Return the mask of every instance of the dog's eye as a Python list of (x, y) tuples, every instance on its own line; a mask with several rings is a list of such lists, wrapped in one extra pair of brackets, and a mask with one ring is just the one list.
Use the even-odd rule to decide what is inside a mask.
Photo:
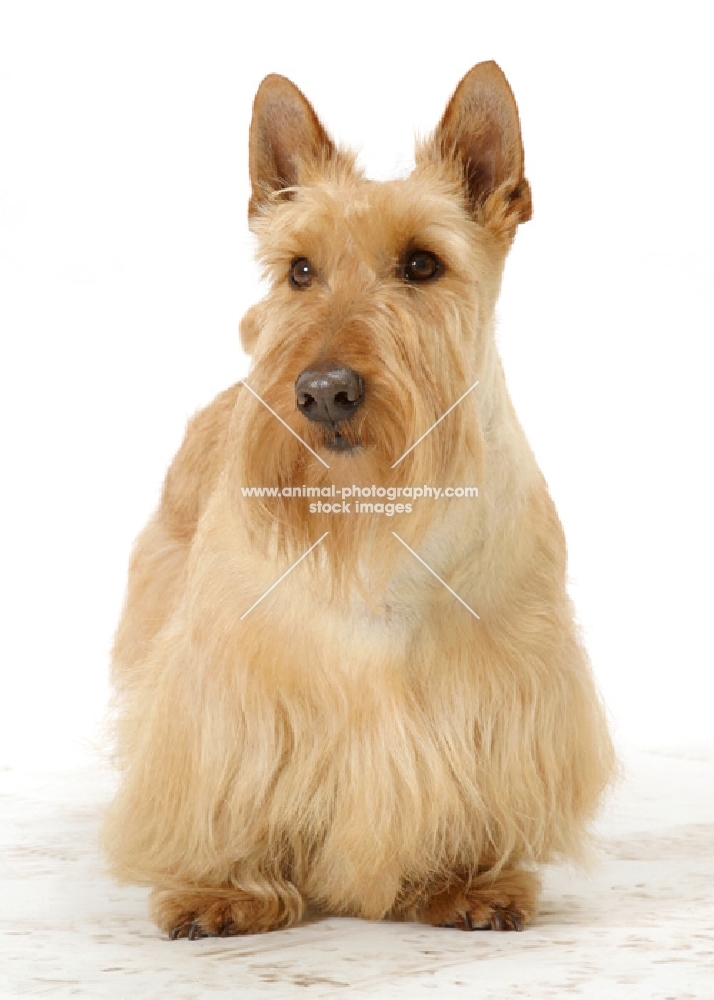
[(313, 271), (312, 266), (307, 258), (302, 257), (294, 260), (291, 265), (290, 272), (290, 282), (292, 286), (300, 289), (308, 287), (312, 283)]
[(443, 268), (441, 261), (432, 252), (417, 250), (409, 253), (406, 258), (403, 272), (405, 280), (411, 282), (422, 282), (432, 280), (440, 274)]

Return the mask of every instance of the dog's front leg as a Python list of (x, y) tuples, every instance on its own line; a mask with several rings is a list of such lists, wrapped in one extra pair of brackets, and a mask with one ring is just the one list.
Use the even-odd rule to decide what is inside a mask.
[(167, 933), (172, 940), (183, 937), (194, 939), (210, 936), (227, 936), (265, 932), (286, 927), (298, 921), (305, 906), (298, 890), (285, 880), (267, 877), (243, 887), (230, 885), (214, 888), (154, 889), (151, 896), (151, 914), (158, 927)]
[[(107, 814), (103, 840), (113, 872), (120, 879), (152, 887), (152, 914), (158, 926), (173, 938), (257, 933), (288, 926), (300, 919), (304, 906), (292, 869), (292, 845), (287, 844), (285, 830), (270, 814), (270, 794), (288, 752), (286, 729), (278, 720), (276, 702), (260, 689), (260, 672), (246, 668), (247, 653), (235, 633), (244, 599), (235, 610), (229, 596), (211, 604), (225, 611), (225, 617), (205, 615), (202, 603), (204, 587), (193, 576), (189, 578), (190, 594), (152, 643), (146, 656), (126, 669), (117, 721), (117, 753), (123, 772), (119, 791)], [(211, 580), (221, 587), (220, 578), (211, 562)]]
[(417, 886), (406, 887), (391, 914), (393, 919), (415, 921), (436, 926), (454, 927), (463, 930), (489, 929), (503, 931), (522, 931), (537, 913), (540, 880), (535, 872), (519, 868), (505, 867), (497, 871), (485, 869), (472, 876), (456, 870)]

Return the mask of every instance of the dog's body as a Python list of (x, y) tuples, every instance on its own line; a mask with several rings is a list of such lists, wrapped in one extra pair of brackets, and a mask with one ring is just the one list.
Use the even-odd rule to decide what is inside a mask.
[[(472, 927), (521, 928), (537, 910), (536, 862), (581, 853), (585, 828), (613, 768), (612, 748), (565, 589), (565, 547), (557, 515), (508, 397), (493, 337), (493, 313), (504, 261), (517, 225), (531, 214), (517, 114), (509, 87), (495, 64), (481, 64), (463, 78), (434, 137), (420, 147), (412, 176), (380, 185), (363, 178), (350, 155), (334, 147), (304, 97), (286, 79), (269, 76), (258, 91), (251, 130), (252, 224), (273, 289), (244, 319), (241, 335), (254, 363), (248, 383), (228, 389), (194, 419), (168, 475), (160, 509), (139, 539), (132, 561), (128, 599), (115, 644), (113, 672), (118, 699), (117, 750), (124, 778), (105, 827), (105, 845), (117, 876), (154, 886), (153, 916), (173, 937), (265, 931), (295, 922), (308, 902), (332, 912)], [(479, 499), (424, 500), (394, 515), (308, 513), (308, 500), (245, 497), (245, 486), (423, 485), (479, 485)], [(462, 395), (463, 400), (416, 445), (410, 448)]]

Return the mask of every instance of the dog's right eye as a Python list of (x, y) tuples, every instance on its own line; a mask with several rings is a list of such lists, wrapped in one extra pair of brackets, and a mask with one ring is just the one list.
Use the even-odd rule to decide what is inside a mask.
[(294, 260), (291, 265), (290, 272), (290, 282), (293, 287), (302, 289), (308, 287), (312, 283), (313, 271), (312, 266), (307, 258), (302, 257)]
[(403, 268), (404, 279), (408, 282), (426, 282), (434, 279), (442, 273), (443, 265), (436, 255), (428, 251), (416, 250), (410, 252), (406, 257)]

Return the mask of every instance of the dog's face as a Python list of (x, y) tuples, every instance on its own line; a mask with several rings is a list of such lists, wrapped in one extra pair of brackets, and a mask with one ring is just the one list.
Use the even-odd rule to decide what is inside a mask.
[[(518, 223), (530, 217), (530, 190), (523, 174), (523, 159), (517, 111), (509, 86), (495, 63), (476, 66), (460, 83), (433, 137), (417, 147), (416, 167), (409, 177), (380, 184), (366, 179), (349, 153), (335, 148), (304, 96), (286, 79), (272, 75), (263, 81), (256, 97), (250, 139), (252, 195), (249, 216), (270, 287), (267, 297), (249, 311), (242, 324), (243, 347), (254, 356), (248, 383), (271, 410), (254, 399), (244, 399), (242, 476), (250, 485), (293, 486), (308, 482), (383, 483), (450, 482), (461, 468), (470, 468), (470, 482), (477, 476), (480, 436), (475, 399), (466, 399), (393, 469), (393, 465), (479, 379), (504, 260)], [(330, 475), (298, 438), (330, 465)], [(275, 414), (296, 433), (290, 435)]]

